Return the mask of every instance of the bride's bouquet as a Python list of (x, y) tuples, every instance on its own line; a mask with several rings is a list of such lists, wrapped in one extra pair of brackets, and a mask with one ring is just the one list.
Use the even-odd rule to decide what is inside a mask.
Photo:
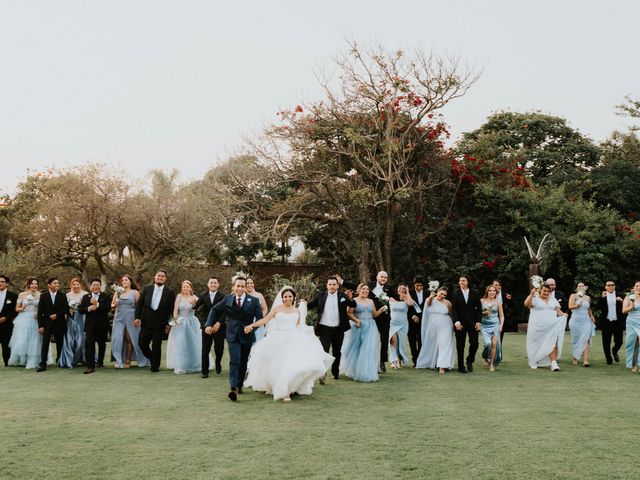
[(541, 276), (535, 275), (530, 278), (531, 283), (535, 289), (540, 289), (543, 281), (543, 279)]
[(435, 280), (431, 280), (433, 281), (429, 281), (428, 286), (429, 291), (432, 292), (436, 292), (440, 286), (439, 281)]
[(181, 316), (179, 316), (174, 319), (172, 319), (169, 323), (169, 325), (173, 327), (184, 323), (184, 318)]
[(388, 306), (389, 302), (389, 296), (385, 293), (387, 292), (382, 291), (377, 297), (383, 305), (384, 305)]

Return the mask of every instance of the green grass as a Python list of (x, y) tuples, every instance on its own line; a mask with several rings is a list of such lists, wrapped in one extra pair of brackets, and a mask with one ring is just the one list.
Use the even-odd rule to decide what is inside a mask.
[(82, 375), (82, 369), (64, 370), (53, 368), (44, 373), (13, 367), (0, 369), (0, 479), (21, 479), (126, 479), (299, 478), (338, 479), (366, 478), (537, 479), (637, 478), (640, 376), (633, 376), (620, 364), (605, 366), (599, 336), (595, 338), (591, 369), (569, 365), (570, 349), (567, 335), (560, 373), (527, 369), (523, 334), (506, 334), (505, 361), (492, 375), (478, 361), (475, 373), (462, 375), (454, 371), (440, 377), (436, 372), (408, 369), (385, 373), (377, 384), (360, 384), (344, 379), (316, 386), (312, 397), (297, 398), (289, 404), (274, 402), (264, 394), (248, 391), (234, 404), (227, 400), (227, 371), (204, 380), (195, 374), (178, 376), (167, 370), (152, 375), (147, 369), (116, 370), (108, 367), (92, 375)]

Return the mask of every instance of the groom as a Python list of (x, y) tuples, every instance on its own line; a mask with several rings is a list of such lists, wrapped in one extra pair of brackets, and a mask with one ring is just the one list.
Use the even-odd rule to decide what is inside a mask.
[(242, 394), (242, 386), (246, 374), (249, 355), (252, 345), (255, 341), (255, 335), (252, 330), (248, 335), (244, 331), (244, 327), (263, 318), (262, 308), (257, 298), (247, 295), (245, 291), (246, 287), (246, 279), (242, 277), (236, 277), (233, 282), (233, 293), (225, 296), (223, 300), (219, 302), (211, 308), (206, 324), (205, 333), (209, 335), (216, 333), (221, 327), (226, 321), (226, 334), (230, 359), (230, 369), (229, 373), (230, 391), (227, 398), (235, 402), (238, 394)]

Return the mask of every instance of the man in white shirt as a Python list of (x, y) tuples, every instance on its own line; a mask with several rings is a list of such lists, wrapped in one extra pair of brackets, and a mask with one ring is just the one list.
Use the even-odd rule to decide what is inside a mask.
[(2, 355), (4, 363), (7, 367), (10, 356), (10, 351), (9, 344), (13, 329), (13, 321), (17, 314), (16, 309), (17, 295), (7, 289), (10, 282), (9, 276), (4, 275), (0, 275), (0, 343), (2, 347)]
[[(622, 312), (623, 299), (616, 291), (616, 285), (613, 280), (609, 279), (605, 283), (605, 289), (602, 293), (597, 305), (600, 312), (599, 325), (598, 325), (602, 332), (602, 338), (603, 348), (607, 364), (611, 365), (613, 361), (620, 362), (618, 352), (622, 345), (624, 322), (625, 318)], [(611, 349), (611, 341), (612, 335), (614, 342), (613, 349)]]

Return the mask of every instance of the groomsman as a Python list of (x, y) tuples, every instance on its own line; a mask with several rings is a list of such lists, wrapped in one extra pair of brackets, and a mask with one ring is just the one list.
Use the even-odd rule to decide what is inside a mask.
[(492, 286), (496, 289), (497, 293), (496, 300), (503, 308), (504, 322), (502, 330), (500, 334), (500, 338), (501, 344), (503, 339), (504, 333), (509, 322), (512, 295), (508, 293), (502, 291), (502, 287), (500, 279), (493, 279)]
[[(477, 291), (469, 289), (469, 278), (465, 275), (459, 276), (459, 288), (454, 292), (451, 300), (452, 306), (452, 319), (454, 323), (459, 372), (463, 373), (472, 372), (476, 354), (478, 349), (478, 333), (480, 329), (482, 318), (482, 310), (480, 296)], [(466, 370), (465, 365), (464, 351), (467, 335), (469, 338), (469, 351), (466, 360)]]
[(551, 291), (551, 297), (556, 299), (560, 305), (560, 307), (563, 312), (567, 312), (568, 308), (567, 297), (563, 292), (556, 290), (556, 281), (552, 278), (548, 278), (545, 283), (550, 287)]
[[(319, 338), (325, 352), (329, 353), (330, 348), (335, 359), (332, 365), (331, 371), (334, 379), (339, 379), (339, 367), (341, 355), (341, 350), (344, 334), (350, 327), (347, 311), (348, 307), (355, 308), (356, 304), (349, 289), (346, 293), (339, 292), (339, 282), (338, 278), (334, 276), (327, 280), (327, 290), (316, 295), (307, 305), (308, 310), (316, 308), (318, 314), (315, 329), (315, 333)], [(325, 376), (320, 379), (321, 384), (325, 384)]]
[(17, 299), (17, 295), (7, 289), (11, 279), (5, 275), (0, 275), (0, 342), (2, 349), (2, 355), (4, 366), (7, 366), (10, 356), (10, 351), (9, 344), (13, 329), (13, 321), (17, 314), (16, 309)]
[[(387, 310), (379, 315), (375, 320), (379, 332), (381, 345), (380, 350), (380, 358), (379, 373), (387, 372), (385, 364), (388, 360), (389, 333), (390, 325), (390, 312), (388, 308)], [(380, 271), (377, 275), (375, 284), (370, 287), (369, 298), (373, 300), (376, 309), (380, 309), (382, 305), (388, 305), (388, 298), (395, 297), (391, 288), (388, 284), (388, 274), (384, 271)]]
[(421, 323), (424, 306), (427, 296), (424, 291), (424, 280), (422, 276), (416, 276), (413, 280), (413, 288), (409, 290), (410, 295), (414, 302), (414, 305), (410, 306), (408, 310), (408, 337), (413, 363), (415, 365), (421, 349)]
[(144, 287), (136, 305), (134, 326), (141, 327), (138, 343), (143, 354), (150, 360), (150, 372), (158, 372), (161, 360), (161, 347), (164, 337), (170, 330), (169, 322), (172, 316), (175, 300), (175, 291), (166, 285), (167, 275), (166, 270), (158, 270), (154, 277), (154, 284)]
[(41, 362), (36, 372), (46, 371), (50, 343), (52, 334), (54, 336), (56, 344), (56, 365), (62, 350), (64, 337), (66, 330), (66, 321), (69, 315), (69, 307), (66, 295), (59, 291), (60, 283), (57, 277), (52, 277), (47, 280), (47, 290), (41, 293), (37, 315), (39, 328), (38, 332), (43, 335), (41, 353)]
[(223, 324), (219, 330), (211, 335), (207, 334), (204, 330), (206, 322), (212, 307), (224, 298), (224, 294), (219, 291), (219, 279), (216, 277), (210, 277), (207, 284), (208, 290), (200, 294), (194, 308), (195, 309), (201, 308), (200, 318), (202, 333), (202, 347), (201, 374), (202, 378), (208, 378), (209, 374), (209, 355), (213, 344), (215, 359), (215, 368), (216, 374), (221, 374), (221, 362), (224, 352), (224, 344), (226, 333), (226, 326)]
[[(607, 364), (610, 365), (614, 362), (620, 362), (618, 352), (622, 345), (625, 316), (622, 314), (623, 299), (616, 291), (616, 286), (614, 281), (609, 279), (605, 283), (605, 289), (602, 294), (597, 303), (597, 307), (600, 313), (599, 320), (599, 326), (602, 332), (602, 340), (603, 348)], [(611, 350), (611, 341), (612, 335), (614, 341), (613, 350)]]
[(104, 361), (109, 323), (108, 316), (111, 309), (111, 297), (101, 291), (102, 285), (100, 278), (93, 278), (90, 284), (90, 292), (83, 297), (77, 311), (85, 315), (85, 323), (84, 327), (85, 337), (85, 357), (87, 366), (83, 373), (90, 374), (95, 372), (96, 362), (95, 346), (98, 342), (98, 360), (97, 367), (101, 369), (104, 365)]

